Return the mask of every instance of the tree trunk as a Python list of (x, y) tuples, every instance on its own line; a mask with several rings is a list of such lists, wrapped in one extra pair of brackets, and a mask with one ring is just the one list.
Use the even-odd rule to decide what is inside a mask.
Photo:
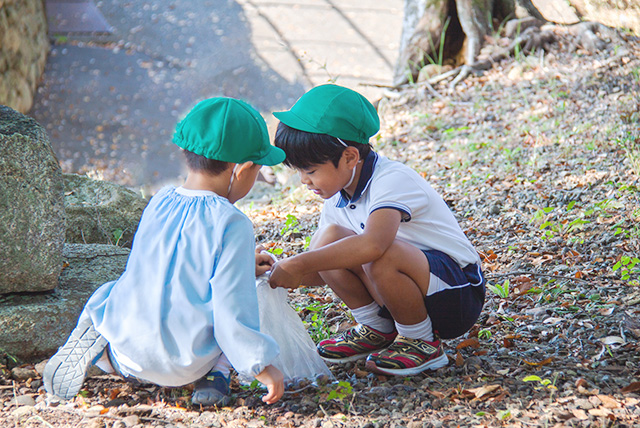
[[(394, 85), (397, 86), (414, 80), (422, 66), (430, 63), (439, 65), (448, 64), (456, 66), (463, 64), (473, 68), (486, 36), (491, 34), (494, 23), (500, 24), (506, 19), (530, 16), (545, 20), (530, 0), (405, 0), (403, 29), (398, 60), (394, 74)], [(462, 49), (464, 55), (460, 55)]]
[[(554, 39), (552, 31), (541, 31), (540, 27), (547, 21), (532, 0), (405, 0), (404, 22), (398, 62), (394, 74), (394, 86), (416, 81), (420, 69), (429, 64), (460, 66), (459, 74), (452, 82), (453, 87), (473, 69), (484, 69), (519, 48), (523, 53), (542, 47)], [(605, 24), (629, 28), (640, 34), (640, 0), (622, 0), (622, 8), (618, 10), (611, 3), (621, 3), (611, 0), (568, 0), (580, 17), (595, 18), (585, 14), (596, 6), (599, 10), (615, 11), (615, 18), (604, 19)], [(609, 44), (620, 39), (617, 33), (610, 28), (595, 22), (583, 22), (573, 25), (571, 31), (578, 37), (577, 45), (589, 51), (604, 49)], [(499, 29), (504, 29), (504, 35), (514, 40), (508, 48), (479, 62), (478, 58), (486, 38)], [(538, 5), (548, 12), (549, 4), (558, 0), (538, 1)]]

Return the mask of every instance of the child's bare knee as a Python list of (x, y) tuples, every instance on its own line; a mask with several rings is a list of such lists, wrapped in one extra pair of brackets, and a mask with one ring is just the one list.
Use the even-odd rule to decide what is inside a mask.
[(335, 224), (329, 224), (319, 229), (314, 235), (311, 241), (309, 248), (312, 249), (316, 249), (330, 244), (348, 236), (356, 235), (354, 232), (342, 226)]

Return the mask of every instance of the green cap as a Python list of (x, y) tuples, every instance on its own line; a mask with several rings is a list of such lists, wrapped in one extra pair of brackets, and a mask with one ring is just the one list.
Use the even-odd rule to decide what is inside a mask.
[(210, 159), (234, 163), (243, 163), (249, 161), (262, 165), (274, 165), (282, 162), (286, 156), (284, 151), (270, 144), (268, 132), (265, 121), (255, 109), (245, 102), (231, 98), (219, 97), (204, 100), (197, 104), (176, 127), (173, 142), (180, 147), (186, 150)]
[(326, 84), (314, 88), (306, 93), (287, 111), (273, 113), (276, 118), (289, 127), (299, 130), (312, 133), (326, 134), (338, 138), (364, 144), (368, 144), (370, 137), (377, 133), (380, 127), (379, 118), (375, 107), (365, 98), (360, 94), (350, 89), (332, 84)]

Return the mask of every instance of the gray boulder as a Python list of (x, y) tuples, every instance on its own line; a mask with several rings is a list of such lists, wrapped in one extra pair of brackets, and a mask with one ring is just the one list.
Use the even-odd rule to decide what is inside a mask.
[(34, 120), (0, 104), (0, 293), (29, 292), (50, 290), (55, 287), (62, 268), (62, 249), (65, 237), (64, 204), (61, 171), (44, 129)]
[(133, 236), (136, 230), (147, 201), (137, 193), (122, 186), (110, 182), (95, 180), (88, 177), (72, 174), (64, 174), (66, 223), (67, 227), (66, 238), (67, 243), (93, 243), (110, 244), (131, 247)]
[(33, 294), (17, 294), (0, 296), (0, 350), (24, 362), (36, 362), (44, 358), (49, 358), (64, 343), (75, 326), (79, 315), (88, 299), (99, 286), (106, 282), (117, 279), (124, 270), (129, 253), (128, 249), (115, 246), (95, 244), (91, 245), (67, 244), (63, 246), (65, 267), (60, 276), (59, 283), (54, 292)]

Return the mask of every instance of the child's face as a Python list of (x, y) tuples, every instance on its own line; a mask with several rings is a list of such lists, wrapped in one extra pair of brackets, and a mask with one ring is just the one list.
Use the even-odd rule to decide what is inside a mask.
[(324, 199), (328, 199), (341, 190), (344, 186), (348, 184), (352, 176), (352, 170), (347, 163), (343, 155), (337, 168), (331, 161), (321, 164), (317, 164), (305, 169), (299, 169), (297, 170), (300, 175), (301, 181), (310, 191)]

